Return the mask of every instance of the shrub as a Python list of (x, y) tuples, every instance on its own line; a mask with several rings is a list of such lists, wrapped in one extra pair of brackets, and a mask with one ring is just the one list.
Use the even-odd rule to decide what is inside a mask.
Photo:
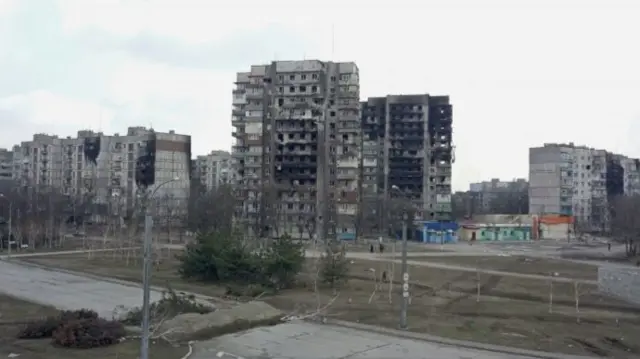
[(21, 329), (17, 335), (17, 338), (22, 339), (38, 339), (51, 337), (54, 331), (60, 326), (61, 322), (59, 317), (55, 316), (45, 318), (29, 323)]
[(55, 330), (65, 323), (75, 320), (84, 319), (94, 319), (98, 318), (98, 314), (94, 311), (87, 309), (80, 309), (82, 310), (68, 311), (60, 311), (57, 315), (48, 317), (34, 321), (28, 324), (20, 330), (17, 336), (20, 339), (35, 339), (48, 338), (52, 336)]
[(294, 243), (288, 235), (270, 242), (268, 246), (260, 250), (249, 247), (240, 237), (223, 233), (215, 232), (207, 234), (198, 235), (195, 243), (189, 245), (183, 255), (177, 256), (180, 261), (179, 273), (184, 278), (210, 282), (227, 283), (238, 285), (256, 284), (275, 289), (289, 287), (302, 268), (304, 261), (304, 253), (302, 245)]
[(121, 322), (108, 320), (100, 318), (85, 318), (68, 321), (56, 329), (53, 334), (53, 344), (65, 347), (80, 348), (86, 349), (110, 345), (118, 343), (120, 339), (127, 334)]
[(349, 262), (346, 256), (346, 250), (344, 245), (342, 245), (336, 241), (332, 241), (327, 246), (325, 251), (320, 259), (320, 275), (322, 282), (328, 284), (332, 289), (340, 285), (347, 280), (349, 269)]
[[(206, 305), (197, 302), (196, 298), (192, 295), (188, 295), (183, 293), (177, 293), (170, 288), (163, 292), (162, 299), (150, 305), (150, 318), (152, 322), (158, 319), (164, 319), (171, 318), (184, 313), (196, 313), (203, 314), (211, 312), (213, 309)], [(121, 322), (127, 325), (139, 325), (142, 321), (142, 311), (139, 307), (129, 311)]]
[(295, 243), (290, 236), (286, 235), (272, 241), (263, 253), (262, 258), (264, 272), (270, 283), (276, 289), (280, 289), (288, 287), (294, 282), (296, 276), (303, 268), (305, 258), (302, 244)]

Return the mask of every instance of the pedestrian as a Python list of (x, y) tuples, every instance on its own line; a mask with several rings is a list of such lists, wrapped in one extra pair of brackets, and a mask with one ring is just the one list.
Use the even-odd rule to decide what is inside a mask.
[(374, 248), (373, 244), (370, 244), (370, 253), (374, 253)]
[(612, 243), (608, 242), (608, 250), (610, 253), (611, 249), (611, 244)]
[(379, 249), (380, 253), (383, 253), (384, 252), (384, 248), (385, 248), (383, 243), (380, 243), (379, 245)]

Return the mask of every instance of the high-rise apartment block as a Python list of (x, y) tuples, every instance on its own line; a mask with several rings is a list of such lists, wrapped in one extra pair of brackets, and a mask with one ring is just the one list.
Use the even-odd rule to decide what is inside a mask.
[(0, 148), (0, 180), (12, 180), (13, 160), (13, 152), (6, 149)]
[(194, 176), (199, 179), (200, 182), (207, 191), (215, 190), (221, 185), (231, 183), (231, 156), (229, 152), (225, 151), (213, 151), (206, 155), (202, 155), (197, 157), (194, 162)]
[(233, 135), (236, 139), (232, 151), (234, 162), (234, 180), (240, 190), (242, 201), (235, 215), (244, 219), (248, 229), (263, 235), (288, 233), (294, 236), (310, 236), (318, 229), (309, 226), (321, 225), (319, 235), (354, 234), (357, 217), (360, 139), (359, 72), (355, 62), (340, 63), (306, 60), (302, 61), (277, 61), (267, 65), (252, 66), (250, 71), (238, 73), (233, 96), (232, 124), (235, 128)]
[(594, 230), (607, 230), (609, 221), (609, 208), (612, 198), (619, 195), (627, 195), (640, 193), (640, 161), (622, 155), (610, 153), (604, 150), (570, 144), (546, 144), (542, 147), (531, 148), (529, 155), (529, 211), (533, 214), (557, 214), (572, 215)]
[[(23, 142), (13, 148), (13, 178), (24, 186), (36, 189), (45, 188), (57, 188), (64, 194), (72, 198), (93, 198), (93, 215), (104, 213), (132, 209), (138, 196), (135, 173), (141, 158), (151, 159), (151, 167), (154, 184), (149, 189), (155, 192), (154, 199), (161, 199), (174, 209), (185, 208), (189, 192), (191, 145), (190, 136), (176, 134), (172, 131), (163, 133), (141, 127), (130, 127), (125, 135), (115, 134), (111, 136), (87, 130), (78, 131), (77, 137), (60, 138), (52, 135), (35, 134), (32, 141)], [(159, 184), (163, 186), (155, 191)]]
[[(469, 191), (472, 198), (474, 207), (472, 213), (491, 213), (495, 209), (493, 205), (496, 199), (505, 194), (509, 193), (516, 196), (509, 196), (510, 199), (517, 200), (520, 196), (516, 194), (522, 194), (525, 200), (528, 195), (528, 183), (526, 179), (522, 178), (515, 179), (512, 181), (502, 181), (499, 179), (495, 178), (488, 181), (479, 182), (470, 184)], [(517, 211), (519, 213), (527, 213), (528, 209), (528, 205), (523, 201), (524, 207)]]
[[(363, 159), (362, 164), (363, 181), (362, 185), (363, 201), (385, 202), (392, 198), (401, 197), (412, 202), (418, 219), (446, 221), (451, 219), (451, 192), (452, 164), (454, 160), (454, 148), (452, 144), (452, 107), (447, 96), (423, 95), (393, 95), (370, 98), (362, 104)], [(382, 214), (380, 221), (383, 227), (387, 210), (383, 206), (377, 211)]]

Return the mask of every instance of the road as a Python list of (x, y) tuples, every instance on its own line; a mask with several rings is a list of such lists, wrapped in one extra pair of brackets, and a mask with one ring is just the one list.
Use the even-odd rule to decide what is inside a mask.
[[(0, 264), (0, 292), (41, 304), (69, 310), (86, 308), (95, 310), (102, 317), (111, 318), (117, 306), (128, 308), (139, 307), (142, 303), (142, 289), (137, 287), (97, 280), (81, 276), (12, 263), (2, 260)], [(152, 290), (151, 299), (155, 301), (161, 299), (161, 293)]]
[[(238, 334), (228, 335), (195, 344), (193, 356), (189, 359), (209, 359), (213, 358), (232, 359), (374, 359), (531, 359), (545, 357), (537, 355), (520, 355), (512, 353), (503, 353), (445, 345), (414, 339), (408, 339), (338, 326), (317, 324), (302, 322), (292, 322), (271, 327), (259, 328)], [(575, 359), (580, 357), (548, 354), (550, 358)]]

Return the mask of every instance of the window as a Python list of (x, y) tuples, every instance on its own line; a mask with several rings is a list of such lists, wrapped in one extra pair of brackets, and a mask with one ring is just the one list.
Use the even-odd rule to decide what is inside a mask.
[(336, 76), (331, 76), (330, 78), (332, 82), (335, 82), (336, 80)]
[(295, 81), (295, 75), (291, 75), (290, 74), (289, 79), (293, 81), (294, 79)]
[(281, 75), (279, 75), (278, 78), (279, 82), (283, 82), (284, 81), (284, 77)]
[(302, 80), (306, 80), (307, 77), (306, 74), (302, 74), (301, 77)]
[(284, 88), (283, 87), (279, 87), (278, 91), (279, 93), (283, 93), (284, 92)]
[(305, 93), (306, 91), (306, 86), (300, 86), (299, 90), (301, 91), (299, 92)]
[(294, 93), (295, 92), (295, 88), (294, 86), (290, 86), (289, 91), (290, 93)]
[(318, 89), (317, 86), (312, 86), (311, 90), (313, 93), (317, 93)]
[(319, 74), (314, 74), (316, 73), (312, 74), (312, 79), (317, 80), (319, 76), (317, 75)]

